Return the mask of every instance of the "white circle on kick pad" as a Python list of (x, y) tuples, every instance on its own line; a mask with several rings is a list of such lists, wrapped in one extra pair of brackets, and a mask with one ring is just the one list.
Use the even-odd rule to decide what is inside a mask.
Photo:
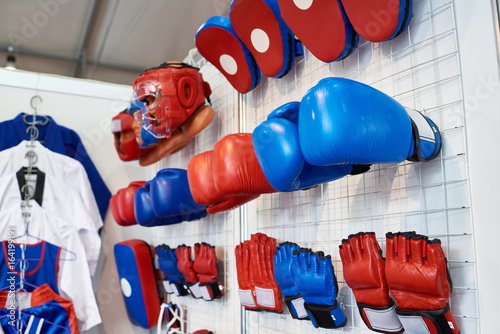
[(262, 53), (266, 52), (269, 48), (270, 44), (270, 40), (267, 34), (267, 33), (260, 29), (256, 28), (251, 33), (251, 40), (252, 44), (257, 51), (261, 53)]
[(220, 56), (219, 60), (220, 64), (224, 71), (230, 75), (234, 75), (237, 72), (238, 68), (237, 64), (235, 60), (232, 56), (225, 54), (224, 54)]
[(296, 6), (297, 7), (302, 10), (306, 10), (310, 8), (313, 2), (313, 0), (293, 0), (293, 1)]
[(126, 297), (130, 297), (131, 293), (132, 293), (132, 289), (130, 283), (124, 278), (123, 277), (120, 281), (122, 291), (125, 296)]

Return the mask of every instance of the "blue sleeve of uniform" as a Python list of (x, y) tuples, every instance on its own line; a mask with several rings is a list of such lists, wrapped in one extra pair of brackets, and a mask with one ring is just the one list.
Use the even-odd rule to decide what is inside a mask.
[(87, 152), (78, 134), (73, 130), (60, 126), (62, 132), (64, 145), (65, 145), (66, 155), (75, 159), (81, 163), (87, 173), (95, 199), (97, 203), (102, 219), (104, 220), (111, 196), (112, 195), (103, 180)]

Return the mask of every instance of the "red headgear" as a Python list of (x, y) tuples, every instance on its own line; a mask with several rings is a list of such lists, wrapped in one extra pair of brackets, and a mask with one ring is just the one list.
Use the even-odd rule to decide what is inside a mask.
[(172, 132), (184, 123), (200, 106), (204, 105), (211, 92), (209, 84), (205, 82), (198, 68), (179, 62), (169, 62), (163, 64), (158, 67), (147, 70), (134, 81), (134, 91), (140, 101), (146, 103), (147, 113), (142, 115), (141, 122), (144, 128), (157, 137), (162, 138), (169, 138)]
[(134, 123), (134, 119), (126, 110), (113, 117), (111, 127), (112, 132), (115, 136), (115, 147), (119, 156), (122, 161), (128, 161), (137, 160), (142, 157), (142, 156), (151, 149), (141, 149), (136, 141), (136, 137), (132, 127), (133, 121)]

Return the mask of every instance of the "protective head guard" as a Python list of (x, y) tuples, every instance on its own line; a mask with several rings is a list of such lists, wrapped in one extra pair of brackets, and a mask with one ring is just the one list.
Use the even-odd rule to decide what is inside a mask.
[(198, 68), (179, 62), (169, 62), (163, 64), (158, 67), (147, 70), (134, 81), (134, 88), (135, 97), (140, 101), (145, 103), (146, 109), (143, 113), (135, 111), (134, 116), (146, 131), (150, 133), (157, 138), (169, 138), (174, 130), (183, 124), (200, 106), (204, 105), (211, 92), (209, 84), (203, 81), (203, 77), (199, 72)]
[(124, 110), (114, 117), (113, 117), (111, 125), (111, 130), (115, 137), (115, 147), (120, 159), (123, 161), (128, 161), (137, 160), (143, 156), (149, 149), (141, 149), (136, 141), (136, 137), (132, 125), (135, 119), (130, 115), (128, 114), (127, 110)]

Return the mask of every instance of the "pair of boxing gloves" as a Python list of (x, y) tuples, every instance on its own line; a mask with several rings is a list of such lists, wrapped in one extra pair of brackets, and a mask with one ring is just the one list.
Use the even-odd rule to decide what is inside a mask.
[(293, 318), (300, 320), (310, 320), (316, 328), (339, 328), (345, 326), (347, 322), (346, 316), (336, 300), (339, 290), (330, 255), (326, 255), (321, 251), (315, 252), (307, 248), (300, 248), (296, 243), (284, 242), (278, 248), (274, 257), (274, 277), (284, 297), (285, 302)]
[(222, 297), (223, 289), (218, 280), (218, 268), (215, 247), (205, 243), (198, 243), (194, 245), (194, 259), (192, 261), (191, 246), (181, 245), (174, 249), (166, 245), (161, 245), (156, 247), (156, 251), (159, 267), (165, 277), (164, 286), (167, 293), (172, 293), (178, 296), (184, 296), (190, 294), (195, 298), (202, 298), (205, 300), (213, 300)]
[(315, 327), (330, 328), (338, 328), (344, 326), (348, 320), (336, 301), (338, 287), (330, 256), (325, 256), (323, 252), (313, 252), (309, 249), (300, 248), (295, 244), (287, 242), (282, 244), (276, 250), (276, 239), (261, 233), (252, 234), (250, 240), (246, 240), (235, 247), (235, 254), (240, 300), (243, 307), (249, 310), (265, 310), (281, 313), (283, 310), (281, 298), (282, 292), (286, 304), (294, 318), (304, 320), (311, 320)]
[[(452, 283), (447, 267), (447, 261), (439, 239), (429, 240), (426, 236), (410, 232), (386, 234), (386, 258), (382, 258), (382, 252), (374, 234), (362, 232), (348, 236), (339, 247), (343, 266), (344, 278), (347, 284), (353, 291), (361, 317), (370, 330), (383, 333), (401, 333), (416, 334), (425, 333), (458, 334), (460, 331), (448, 303), (452, 290)], [(389, 291), (394, 298), (396, 303), (390, 298)]]
[(307, 92), (300, 102), (290, 102), (272, 111), (267, 120), (256, 127), (252, 134), (235, 134), (227, 136), (217, 142), (213, 149), (193, 157), (188, 164), (188, 180), (195, 202), (208, 206), (208, 213), (222, 212), (252, 200), (264, 193), (297, 191), (335, 180), (350, 174), (366, 172), (371, 164), (397, 163), (405, 161), (429, 161), (437, 156), (441, 147), (440, 135), (436, 125), (427, 117), (417, 111), (405, 108), (391, 97), (365, 84), (342, 78), (328, 78), (322, 80)]
[(190, 191), (187, 176), (187, 171), (182, 169), (169, 168), (160, 170), (152, 180), (148, 181), (135, 181), (130, 183), (128, 187), (121, 189), (111, 198), (110, 203), (112, 213), (115, 220), (119, 225), (126, 226), (137, 224), (144, 226), (154, 226), (167, 225), (204, 218), (207, 214), (205, 206), (198, 204), (194, 201)]

